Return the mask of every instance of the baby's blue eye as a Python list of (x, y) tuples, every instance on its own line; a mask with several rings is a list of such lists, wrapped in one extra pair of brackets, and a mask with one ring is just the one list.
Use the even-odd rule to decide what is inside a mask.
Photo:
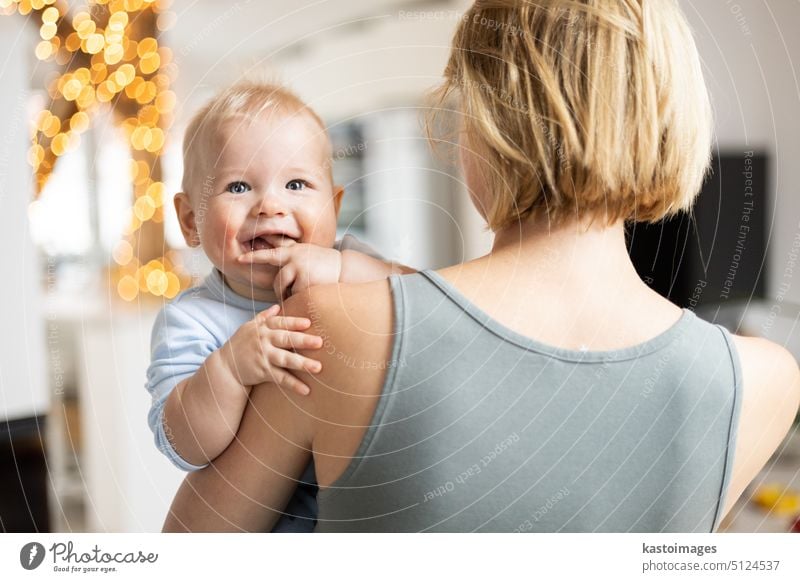
[(291, 181), (286, 184), (286, 188), (290, 190), (296, 191), (300, 191), (305, 189), (308, 184), (303, 180), (296, 180)]
[(232, 183), (227, 186), (226, 191), (236, 194), (242, 194), (247, 192), (251, 190), (251, 187), (245, 182), (238, 181)]

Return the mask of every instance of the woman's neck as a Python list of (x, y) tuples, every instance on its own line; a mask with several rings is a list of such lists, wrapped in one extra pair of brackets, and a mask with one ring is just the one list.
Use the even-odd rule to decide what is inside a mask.
[(505, 326), (527, 337), (533, 337), (551, 345), (574, 349), (585, 347), (597, 350), (615, 349), (640, 343), (653, 337), (674, 323), (681, 315), (680, 310), (647, 286), (638, 275), (627, 252), (624, 223), (620, 221), (606, 227), (599, 219), (592, 224), (573, 221), (549, 228), (546, 222), (528, 221), (497, 232), (492, 252), (481, 258), (443, 270), (442, 274), (469, 300)]
[(598, 285), (607, 282), (617, 285), (624, 282), (642, 284), (629, 256), (625, 241), (624, 222), (620, 220), (608, 226), (598, 218), (592, 225), (588, 219), (568, 221), (557, 226), (551, 226), (546, 218), (536, 220), (530, 219), (505, 228), (496, 233), (491, 256), (493, 262), (498, 259), (512, 261), (516, 264), (527, 264), (537, 267), (532, 271), (541, 275), (549, 272), (557, 273), (560, 282)]

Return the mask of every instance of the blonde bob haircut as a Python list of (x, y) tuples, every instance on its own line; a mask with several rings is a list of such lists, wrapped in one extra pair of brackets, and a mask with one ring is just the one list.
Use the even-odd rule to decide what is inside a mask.
[(434, 92), (433, 118), (455, 99), (466, 136), (460, 147), (467, 147), (480, 170), (487, 192), (485, 214), (489, 227), (495, 231), (530, 216), (545, 215), (553, 225), (575, 217), (607, 218), (609, 225), (619, 220), (653, 222), (691, 208), (709, 167), (712, 138), (712, 112), (697, 50), (685, 17), (674, 0), (477, 0), (458, 25), (443, 84)]

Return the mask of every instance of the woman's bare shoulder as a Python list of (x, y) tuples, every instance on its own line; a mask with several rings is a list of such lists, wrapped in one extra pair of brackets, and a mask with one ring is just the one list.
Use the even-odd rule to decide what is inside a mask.
[(763, 338), (732, 335), (741, 366), (743, 394), (742, 419), (755, 421), (764, 432), (763, 436), (769, 436), (769, 430), (773, 433), (768, 441), (781, 440), (790, 427), (800, 405), (800, 369), (794, 356), (783, 346)]
[(800, 377), (800, 373), (796, 359), (785, 347), (764, 338), (732, 335), (741, 365), (744, 385), (759, 390), (774, 390), (774, 394), (782, 394), (787, 398), (792, 399), (796, 402), (800, 401), (800, 386), (797, 381)]
[(742, 399), (732, 478), (724, 509), (726, 513), (779, 447), (792, 425), (800, 405), (800, 373), (797, 362), (790, 352), (780, 345), (762, 338), (733, 335), (733, 339), (741, 366)]
[(341, 386), (343, 390), (351, 390), (357, 393), (370, 392), (379, 381), (374, 372), (386, 369), (379, 364), (388, 360), (392, 345), (393, 331), (392, 297), (388, 279), (368, 283), (323, 285), (311, 288), (293, 296), (284, 304), (284, 312), (288, 315), (306, 317), (311, 320), (311, 327), (308, 332), (323, 337), (323, 348), (316, 350), (305, 350), (304, 354), (320, 361), (324, 367), (318, 381)]
[(284, 304), (284, 310), (287, 314), (308, 317), (315, 323), (330, 329), (330, 333), (342, 333), (346, 334), (359, 333), (382, 332), (385, 324), (386, 314), (391, 312), (391, 295), (388, 279), (364, 283), (343, 283), (315, 286), (293, 296)]

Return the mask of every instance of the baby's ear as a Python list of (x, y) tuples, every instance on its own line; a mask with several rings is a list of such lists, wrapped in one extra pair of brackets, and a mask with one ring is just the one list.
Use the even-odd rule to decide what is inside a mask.
[(339, 215), (342, 201), (345, 190), (344, 186), (338, 185), (333, 186), (334, 205), (335, 211), (337, 218)]
[(195, 215), (189, 195), (183, 192), (178, 192), (174, 198), (174, 204), (181, 230), (187, 245), (190, 247), (196, 247), (200, 245), (199, 234), (196, 227)]

